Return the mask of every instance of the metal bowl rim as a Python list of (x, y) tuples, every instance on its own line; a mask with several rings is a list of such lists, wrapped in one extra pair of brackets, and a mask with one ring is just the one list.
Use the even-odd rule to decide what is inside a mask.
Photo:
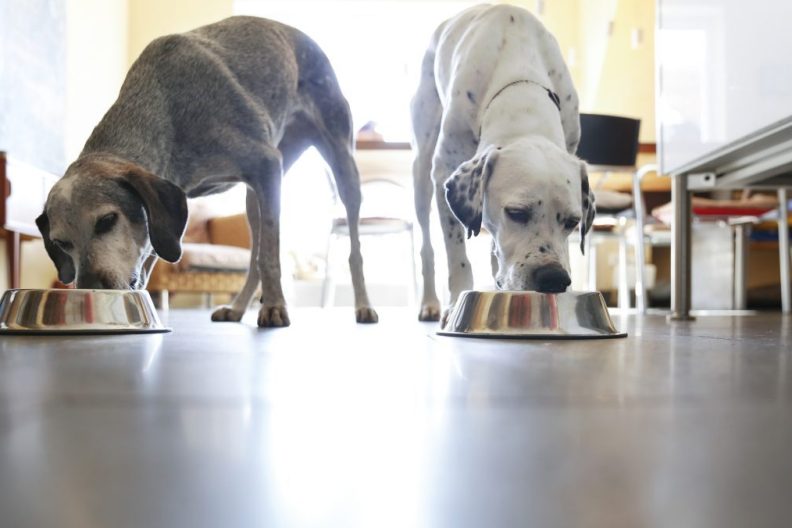
[(105, 302), (122, 302), (133, 303), (140, 318), (136, 321), (113, 318), (106, 318), (91, 322), (81, 320), (63, 324), (54, 324), (24, 321), (17, 319), (8, 323), (4, 317), (0, 323), (0, 335), (48, 335), (52, 336), (77, 335), (98, 335), (164, 333), (173, 331), (163, 324), (147, 290), (133, 290), (58, 288), (40, 289), (30, 288), (6, 289), (2, 295), (2, 300), (10, 306), (23, 307), (29, 306), (36, 307), (41, 305), (49, 294), (61, 296), (67, 304), (80, 303), (82, 299), (94, 298), (98, 301), (103, 298)]
[[(446, 326), (436, 331), (437, 335), (449, 337), (471, 337), (492, 339), (561, 340), (625, 338), (628, 333), (619, 331), (612, 319), (601, 292), (597, 291), (569, 291), (557, 293), (548, 293), (518, 290), (463, 290), (450, 312)], [(542, 302), (548, 297), (561, 298), (567, 303), (583, 303), (596, 308), (601, 306), (608, 323), (606, 326), (589, 327), (576, 332), (574, 326), (565, 323), (556, 328), (528, 325), (520, 327), (511, 327), (483, 325), (480, 317), (467, 318), (462, 316), (467, 306), (493, 302), (500, 297), (506, 297), (506, 303), (513, 298), (531, 298), (531, 303)], [(506, 331), (499, 331), (502, 327)], [(570, 321), (574, 323), (580, 320)]]

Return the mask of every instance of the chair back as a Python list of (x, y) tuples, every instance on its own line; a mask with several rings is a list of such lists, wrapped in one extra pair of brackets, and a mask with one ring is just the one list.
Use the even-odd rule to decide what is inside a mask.
[(637, 159), (639, 140), (640, 120), (625, 117), (597, 114), (580, 114), (581, 138), (576, 155), (590, 165), (610, 167), (635, 167)]

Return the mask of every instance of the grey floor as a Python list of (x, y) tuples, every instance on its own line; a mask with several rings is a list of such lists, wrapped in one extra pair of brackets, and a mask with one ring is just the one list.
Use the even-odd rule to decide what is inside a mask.
[(0, 337), (0, 526), (7, 527), (361, 527), (643, 527), (749, 527), (792, 526), (792, 318), (771, 314), (748, 317), (706, 317), (692, 324), (667, 325), (661, 316), (615, 319), (631, 335), (622, 340), (530, 342), (474, 340), (434, 336), (432, 326), (416, 322), (411, 311), (382, 311), (380, 325), (355, 326), (351, 310), (293, 310), (291, 328), (265, 331), (254, 329), (254, 313), (242, 324), (208, 322), (208, 312), (170, 312), (171, 335), (54, 338)]

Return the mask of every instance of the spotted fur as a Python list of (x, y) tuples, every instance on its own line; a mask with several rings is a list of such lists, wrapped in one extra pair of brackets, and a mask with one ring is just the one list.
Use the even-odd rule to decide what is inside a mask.
[[(550, 265), (555, 271), (544, 276), (560, 277), (569, 270), (567, 242), (570, 220), (580, 218), (583, 233), (589, 228), (594, 198), (580, 190), (589, 185), (580, 161), (574, 156), (580, 137), (577, 94), (556, 40), (533, 15), (517, 6), (501, 5), (471, 7), (440, 25), (435, 32), (423, 60), (421, 82), (411, 105), (416, 152), (414, 168), (416, 210), (424, 241), (421, 252), (424, 287), (420, 319), (439, 318), (440, 309), (434, 281), (434, 256), (429, 233), (429, 213), (433, 193), (442, 219), (453, 213), (458, 223), (441, 222), (448, 260), (450, 300), (453, 304), (460, 292), (473, 287), (473, 277), (465, 250), (464, 233), (470, 238), (485, 228), (493, 235), (492, 268), (497, 287), (511, 289), (539, 289), (535, 271)], [(533, 211), (524, 224), (509, 218), (504, 212), (508, 207)]]
[(466, 228), (468, 238), (478, 235), (481, 230), (484, 193), (485, 188), (494, 167), (497, 156), (497, 148), (488, 148), (486, 151), (461, 164), (445, 182), (445, 198), (453, 214)]

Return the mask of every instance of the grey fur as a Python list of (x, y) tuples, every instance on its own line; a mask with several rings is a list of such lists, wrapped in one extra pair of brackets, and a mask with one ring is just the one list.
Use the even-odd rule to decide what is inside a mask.
[[(185, 198), (218, 193), (241, 181), (249, 187), (247, 209), (254, 244), (246, 285), (230, 306), (215, 311), (212, 320), (240, 320), (261, 278), (262, 304), (259, 326), (282, 326), (290, 324), (280, 283), (279, 246), (280, 183), (282, 175), (309, 146), (315, 146), (331, 167), (349, 220), (351, 245), (350, 263), (356, 302), (356, 317), (359, 322), (374, 322), (378, 319), (367, 298), (357, 229), (361, 196), (358, 171), (352, 156), (353, 147), (351, 115), (328, 60), (316, 43), (298, 30), (273, 21), (251, 17), (234, 17), (181, 34), (160, 37), (148, 45), (129, 71), (118, 98), (95, 129), (78, 158), (51, 192), (39, 223), (49, 252), (65, 279), (71, 278), (63, 258), (71, 258), (78, 286), (126, 287), (126, 277), (118, 270), (97, 268), (90, 257), (102, 255), (103, 242), (90, 234), (97, 210), (111, 203), (124, 214), (123, 228), (130, 234), (128, 243), (134, 249), (129, 258), (135, 260), (129, 285), (141, 288), (147, 271), (142, 267), (152, 250), (170, 261), (180, 256), (180, 241), (186, 220)], [(69, 255), (52, 242), (51, 234), (73, 238), (74, 250)], [(156, 206), (145, 202), (144, 196), (162, 199), (161, 217), (153, 218)]]

